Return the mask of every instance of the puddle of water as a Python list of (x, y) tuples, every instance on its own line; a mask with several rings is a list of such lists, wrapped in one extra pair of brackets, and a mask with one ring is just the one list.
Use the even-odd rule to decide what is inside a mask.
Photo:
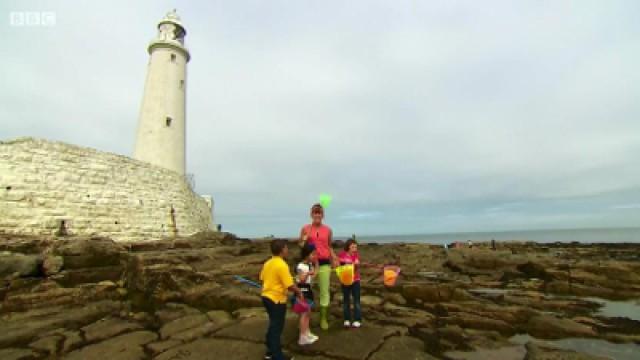
[(444, 354), (449, 358), (455, 360), (494, 360), (498, 359), (503, 360), (523, 360), (526, 355), (526, 349), (521, 345), (516, 346), (511, 346), (494, 349), (481, 349), (473, 352), (451, 351)]
[(510, 290), (505, 289), (493, 288), (480, 288), (476, 289), (472, 289), (468, 290), (469, 292), (481, 294), (487, 294), (492, 295), (505, 294), (509, 292)]
[(436, 279), (445, 277), (449, 276), (445, 273), (441, 272), (431, 272), (423, 271), (417, 273), (418, 276), (431, 279)]
[(592, 301), (601, 304), (602, 306), (597, 312), (596, 314), (601, 316), (608, 317), (624, 317), (628, 318), (632, 320), (640, 321), (640, 303), (636, 301), (615, 301), (607, 300), (599, 298), (583, 298), (586, 300)]
[(547, 298), (556, 299), (571, 299), (587, 301), (599, 304), (600, 308), (594, 314), (605, 317), (617, 317), (626, 318), (637, 321), (640, 321), (640, 300), (617, 301), (594, 297), (561, 296), (557, 295), (547, 295)]
[(609, 342), (605, 340), (599, 339), (570, 338), (559, 340), (549, 341), (539, 340), (526, 334), (513, 336), (510, 341), (517, 344), (525, 344), (529, 341), (534, 340), (540, 343), (549, 345), (549, 346), (567, 350), (571, 350), (596, 356), (606, 357), (617, 360), (638, 360), (640, 357), (640, 345), (634, 344), (618, 344)]

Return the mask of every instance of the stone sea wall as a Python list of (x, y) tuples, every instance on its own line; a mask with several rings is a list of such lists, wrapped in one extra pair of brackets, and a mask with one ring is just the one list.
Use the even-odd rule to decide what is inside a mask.
[(71, 235), (88, 235), (95, 234), (109, 237), (117, 241), (138, 241), (178, 235), (187, 235), (210, 229), (213, 223), (212, 209), (208, 201), (192, 191), (182, 175), (160, 167), (122, 156), (58, 142), (27, 138), (21, 138), (16, 140), (0, 142), (0, 233), (48, 235), (63, 233)]

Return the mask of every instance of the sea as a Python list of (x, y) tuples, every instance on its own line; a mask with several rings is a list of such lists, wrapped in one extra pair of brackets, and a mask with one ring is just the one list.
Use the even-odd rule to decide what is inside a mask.
[(466, 242), (470, 240), (474, 242), (490, 241), (493, 239), (497, 241), (531, 241), (543, 243), (561, 242), (566, 243), (572, 242), (589, 243), (640, 243), (640, 227), (627, 227), (625, 228), (592, 228), (570, 229), (533, 230), (478, 232), (461, 232), (405, 235), (356, 235), (359, 242), (365, 243), (369, 242), (376, 243), (396, 243), (400, 242), (413, 243), (447, 244), (458, 241)]
[[(414, 243), (447, 244), (458, 241), (465, 242), (469, 240), (473, 242), (498, 241), (533, 241), (543, 243), (568, 242), (593, 243), (640, 243), (640, 227), (630, 228), (593, 228), (571, 229), (537, 230), (445, 233), (405, 235), (356, 236), (361, 243), (373, 242), (378, 243), (395, 243), (399, 242)], [(571, 338), (546, 342), (552, 346), (617, 360), (633, 360), (640, 359), (640, 345), (632, 343), (617, 344), (600, 339), (578, 339)], [(518, 347), (508, 347), (490, 350), (482, 350), (475, 353), (466, 353), (465, 359), (519, 359), (524, 358), (525, 350), (523, 344), (532, 339), (529, 335), (518, 335), (511, 338), (511, 343), (522, 344)], [(640, 322), (640, 304), (638, 300), (622, 302), (617, 302), (600, 299), (590, 299), (603, 304), (599, 314), (609, 317), (626, 317)], [(515, 352), (508, 357), (509, 351)]]

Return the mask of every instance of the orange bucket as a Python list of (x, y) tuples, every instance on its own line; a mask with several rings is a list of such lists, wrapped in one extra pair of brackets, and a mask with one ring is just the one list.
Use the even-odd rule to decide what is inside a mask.
[(342, 285), (349, 286), (353, 284), (355, 275), (354, 269), (354, 265), (348, 264), (346, 265), (338, 266), (335, 270), (338, 277)]
[(385, 286), (391, 287), (395, 286), (398, 276), (400, 273), (401, 269), (397, 266), (390, 265), (388, 266), (384, 266), (383, 271), (383, 281)]

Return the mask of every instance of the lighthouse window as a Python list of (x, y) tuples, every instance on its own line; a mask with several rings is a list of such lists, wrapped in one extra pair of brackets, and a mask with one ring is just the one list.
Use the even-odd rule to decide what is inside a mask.
[(184, 85), (184, 80), (180, 80), (180, 83), (179, 88), (182, 89), (183, 89)]
[(170, 127), (172, 122), (172, 118), (170, 117), (166, 117), (166, 127)]
[(171, 62), (175, 62), (176, 60), (176, 56), (175, 54), (171, 54)]

